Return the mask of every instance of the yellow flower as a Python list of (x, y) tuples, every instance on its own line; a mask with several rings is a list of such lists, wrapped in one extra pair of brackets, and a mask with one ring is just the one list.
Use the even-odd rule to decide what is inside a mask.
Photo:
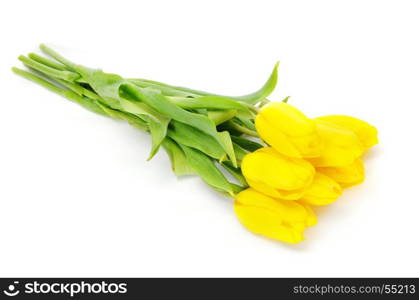
[(364, 167), (363, 163), (359, 158), (351, 164), (347, 166), (339, 167), (323, 167), (317, 168), (318, 172), (325, 174), (331, 178), (333, 178), (337, 182), (344, 188), (352, 186), (363, 182), (365, 177), (364, 171)]
[(302, 159), (287, 157), (277, 152), (275, 149), (269, 147), (267, 148), (262, 148), (252, 153), (246, 155), (241, 164), (242, 172), (250, 186), (259, 191), (265, 194), (276, 198), (280, 198), (286, 200), (295, 200), (300, 198), (311, 183), (315, 172), (314, 167), (308, 162)]
[(320, 155), (320, 144), (314, 121), (305, 116), (303, 113), (294, 107), (284, 102), (273, 102), (263, 107), (257, 116), (255, 122), (256, 128), (261, 138), (274, 148), (279, 152), (290, 157), (302, 158), (303, 157), (314, 157)]
[(314, 119), (322, 144), (322, 154), (318, 157), (308, 159), (315, 167), (340, 167), (350, 165), (363, 154), (364, 148), (356, 134), (341, 127), (333, 123), (319, 119)]
[(378, 140), (377, 136), (378, 132), (376, 128), (368, 123), (362, 120), (353, 117), (342, 115), (329, 115), (321, 117), (317, 118), (318, 119), (330, 122), (335, 124), (347, 130), (353, 131), (358, 137), (363, 145), (365, 150), (366, 150), (375, 145), (378, 144)]
[(304, 194), (301, 200), (303, 202), (312, 205), (320, 206), (329, 204), (333, 202), (342, 194), (342, 190), (339, 184), (331, 178), (321, 173), (316, 172), (312, 184), (307, 190)]
[(303, 240), (303, 233), (306, 227), (314, 225), (317, 221), (316, 217), (310, 208), (304, 204), (300, 204), (294, 201), (286, 201), (269, 197), (251, 188), (242, 191), (238, 194), (234, 203), (234, 209), (237, 216), (241, 223), (249, 230), (255, 233), (263, 235), (270, 238), (294, 244)]

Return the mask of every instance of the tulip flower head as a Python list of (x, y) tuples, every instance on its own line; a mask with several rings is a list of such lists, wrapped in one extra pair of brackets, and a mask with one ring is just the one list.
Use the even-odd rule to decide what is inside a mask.
[(303, 194), (312, 181), (315, 173), (314, 167), (308, 161), (298, 158), (293, 158), (285, 156), (281, 154), (271, 147), (267, 147), (258, 150), (245, 156), (242, 162), (242, 172), (250, 186), (259, 191), (267, 195), (285, 200), (296, 200), (302, 197)]
[(321, 139), (323, 149), (319, 157), (311, 158), (309, 160), (315, 167), (339, 167), (346, 166), (351, 164), (364, 153), (364, 147), (358, 137), (355, 133), (333, 123), (319, 119), (314, 119), (316, 127)]
[(365, 177), (364, 165), (361, 159), (356, 159), (353, 163), (347, 166), (339, 167), (323, 167), (317, 168), (317, 171), (326, 175), (333, 179), (338, 183), (344, 188), (346, 188), (363, 182)]
[(362, 120), (353, 117), (342, 115), (330, 115), (317, 118), (319, 120), (330, 122), (356, 134), (361, 142), (365, 150), (366, 150), (377, 144), (378, 144), (378, 140), (377, 136), (378, 132), (376, 128), (368, 123)]
[(342, 190), (339, 184), (331, 178), (321, 173), (316, 172), (313, 182), (309, 188), (305, 192), (301, 200), (306, 203), (317, 206), (327, 205), (333, 203), (337, 198), (341, 196)]
[(234, 203), (234, 209), (237, 216), (241, 223), (249, 230), (255, 233), (274, 239), (293, 244), (300, 242), (304, 239), (303, 234), (305, 228), (316, 224), (316, 217), (309, 207), (294, 201), (287, 201), (273, 198), (263, 194), (251, 188), (242, 191), (238, 194)]
[(307, 117), (300, 111), (292, 105), (282, 102), (272, 102), (262, 108), (255, 120), (256, 129), (263, 140), (265, 141), (281, 154), (291, 157), (301, 158), (310, 157), (315, 157), (319, 155), (321, 150), (319, 136), (316, 131), (316, 127), (315, 122)]

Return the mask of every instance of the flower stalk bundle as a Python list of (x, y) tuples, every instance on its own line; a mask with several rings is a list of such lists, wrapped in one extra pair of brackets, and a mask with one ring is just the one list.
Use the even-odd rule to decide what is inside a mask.
[(241, 223), (251, 231), (275, 239), (290, 243), (297, 243), (303, 240), (303, 233), (306, 227), (317, 223), (312, 207), (331, 204), (341, 195), (343, 189), (362, 182), (364, 178), (364, 168), (361, 157), (369, 148), (378, 143), (376, 128), (363, 121), (349, 116), (332, 115), (310, 119), (296, 108), (287, 103), (288, 97), (281, 102), (270, 102), (267, 98), (276, 87), (278, 63), (263, 87), (254, 93), (239, 97), (224, 96), (144, 79), (128, 78), (75, 64), (42, 44), (41, 49), (49, 58), (33, 53), (18, 58), (30, 71), (13, 68), (15, 73), (67, 98), (96, 113), (116, 119), (126, 121), (133, 126), (151, 133), (150, 160), (162, 146), (171, 160), (173, 172), (179, 176), (194, 174), (199, 176), (212, 188), (234, 198), (234, 210)]

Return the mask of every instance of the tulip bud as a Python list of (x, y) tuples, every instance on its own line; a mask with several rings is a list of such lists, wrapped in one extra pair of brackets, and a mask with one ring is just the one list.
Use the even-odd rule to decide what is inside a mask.
[(309, 157), (317, 157), (320, 153), (320, 144), (314, 121), (305, 116), (303, 113), (294, 107), (284, 102), (273, 102), (264, 106), (257, 116), (255, 122), (256, 128), (261, 138), (274, 148), (280, 153), (290, 157), (302, 158)]
[(248, 188), (238, 194), (234, 203), (234, 210), (240, 222), (249, 230), (255, 233), (274, 239), (294, 244), (303, 240), (303, 233), (306, 227), (316, 224), (316, 217), (310, 208), (305, 205), (292, 201), (286, 201), (269, 197), (251, 188)]
[(329, 115), (321, 117), (317, 118), (318, 119), (330, 122), (335, 124), (347, 130), (354, 132), (358, 137), (363, 145), (365, 151), (366, 150), (375, 145), (378, 144), (378, 140), (377, 135), (378, 133), (376, 128), (368, 123), (362, 120), (353, 117), (342, 115)]
[(308, 159), (315, 167), (339, 167), (351, 164), (364, 153), (364, 148), (356, 134), (341, 127), (333, 123), (319, 119), (315, 119), (316, 126), (322, 142), (322, 151), (319, 157), (311, 158)]
[(335, 201), (342, 193), (340, 185), (335, 181), (331, 178), (321, 173), (317, 172), (316, 173), (313, 180), (313, 182), (304, 194), (301, 201), (308, 204), (318, 206), (327, 205)]
[(337, 182), (344, 188), (352, 186), (363, 182), (364, 178), (365, 178), (363, 162), (359, 158), (351, 164), (347, 166), (339, 167), (321, 167), (316, 169), (320, 172), (328, 176), (333, 179)]
[(248, 184), (253, 188), (267, 195), (285, 200), (294, 200), (299, 199), (310, 185), (312, 181), (315, 171), (314, 167), (310, 163), (305, 160), (297, 158), (291, 158), (278, 153), (274, 148), (262, 148), (252, 153), (246, 155), (243, 160), (241, 166), (243, 175), (244, 175)]

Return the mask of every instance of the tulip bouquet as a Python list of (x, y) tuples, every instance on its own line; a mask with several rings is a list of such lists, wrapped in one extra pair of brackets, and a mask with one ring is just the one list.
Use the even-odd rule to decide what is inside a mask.
[(267, 98), (276, 87), (278, 63), (263, 87), (254, 93), (242, 96), (225, 96), (171, 85), (146, 79), (126, 78), (73, 63), (42, 44), (41, 49), (50, 59), (34, 53), (18, 57), (30, 71), (14, 68), (14, 72), (96, 113), (116, 119), (126, 121), (133, 126), (151, 133), (150, 160), (162, 146), (171, 160), (173, 172), (179, 176), (193, 174), (197, 175), (212, 188), (234, 198), (234, 210), (241, 223), (251, 231), (275, 239), (290, 243), (297, 243), (303, 240), (303, 233), (306, 227), (314, 225), (317, 221), (311, 206), (321, 206), (333, 203), (342, 193), (342, 189), (361, 183), (364, 178), (364, 169), (361, 158), (365, 151), (377, 143), (377, 130), (364, 121), (344, 115), (332, 115), (310, 119), (296, 108), (287, 103), (288, 97), (281, 102), (270, 102)]

